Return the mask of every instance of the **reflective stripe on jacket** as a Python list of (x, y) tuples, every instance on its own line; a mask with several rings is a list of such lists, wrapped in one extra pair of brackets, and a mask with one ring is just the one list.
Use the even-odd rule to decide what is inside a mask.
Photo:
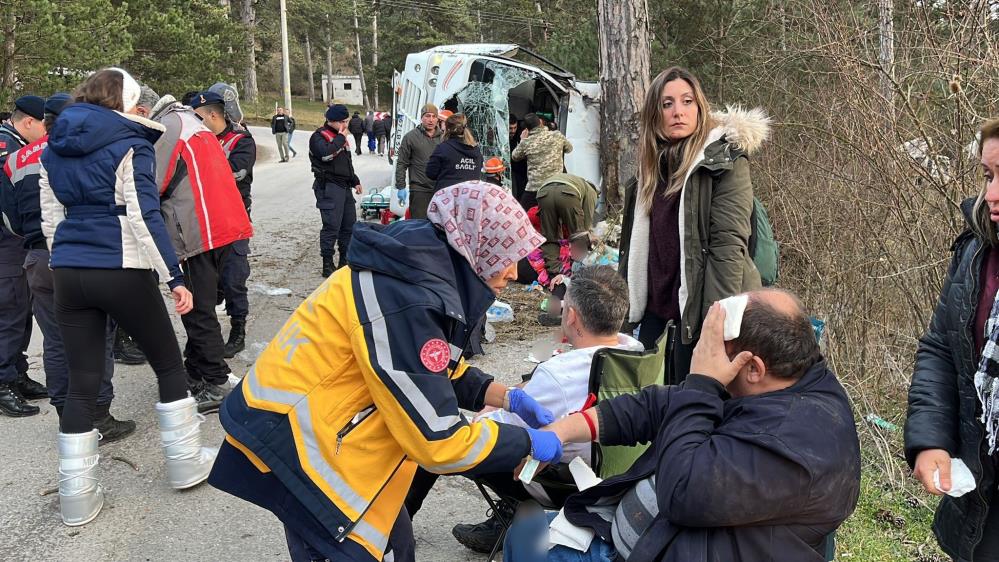
[[(463, 361), (462, 352), (494, 296), (463, 258), (450, 249), (431, 224), (425, 221), (402, 221), (389, 226), (357, 224), (346, 268), (340, 269), (299, 306), (222, 407), (220, 415), (228, 442), (252, 462), (242, 466), (216, 462), (210, 482), (216, 487), (264, 506), (291, 526), (302, 520), (326, 530), (326, 541), (353, 540), (380, 560), (418, 464), (435, 473), (482, 473), (511, 471), (530, 451), (526, 430), (489, 421), (470, 423), (458, 408), (481, 409), (491, 378)], [(273, 491), (249, 490), (243, 484), (263, 474), (274, 475), (266, 480)], [(268, 501), (291, 494), (295, 501)]]
[(10, 182), (5, 187), (10, 190), (4, 210), (8, 217), (12, 231), (19, 236), (24, 237), (24, 249), (35, 248), (47, 249), (41, 227), (41, 219), (39, 183), (41, 164), (41, 156), (48, 143), (48, 136), (46, 135), (36, 141), (18, 150), (10, 155), (3, 166), (5, 175)]
[(218, 140), (197, 118), (193, 110), (179, 104), (174, 104), (155, 114), (154, 119), (165, 127), (166, 131), (156, 144), (156, 182), (160, 192), (162, 212), (178, 257), (181, 260), (251, 237), (253, 232), (241, 195), (237, 188), (231, 169)]

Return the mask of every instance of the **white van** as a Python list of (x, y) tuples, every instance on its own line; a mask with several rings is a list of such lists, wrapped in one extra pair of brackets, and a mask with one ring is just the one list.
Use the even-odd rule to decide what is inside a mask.
[(394, 155), (404, 135), (420, 123), (420, 110), (427, 103), (433, 103), (440, 108), (463, 113), (468, 117), (471, 130), (482, 148), (484, 160), (499, 156), (510, 170), (509, 118), (511, 114), (521, 120), (527, 113), (546, 113), (552, 115), (560, 131), (570, 140), (574, 148), (565, 158), (566, 172), (580, 176), (600, 187), (600, 135), (599, 104), (600, 88), (598, 83), (578, 81), (572, 74), (544, 57), (513, 44), (461, 44), (437, 47), (407, 56), (405, 69), (401, 73), (396, 71), (393, 79), (395, 124), (390, 143), (390, 158)]

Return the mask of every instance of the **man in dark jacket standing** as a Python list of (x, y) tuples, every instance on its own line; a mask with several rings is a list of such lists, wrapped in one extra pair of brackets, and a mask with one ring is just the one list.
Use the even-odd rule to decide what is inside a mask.
[(438, 127), (438, 108), (432, 104), (426, 104), (421, 110), (421, 124), (407, 133), (402, 139), (398, 152), (395, 173), (395, 184), (400, 202), (404, 202), (410, 195), (408, 191), (412, 191), (409, 208), (412, 219), (426, 219), (430, 200), (435, 192), (435, 182), (427, 177), (426, 168), (430, 157), (443, 138), (442, 132)]
[(380, 116), (376, 114), (372, 127), (374, 136), (377, 142), (377, 153), (379, 156), (383, 156), (384, 152), (386, 136), (384, 125), (384, 121)]
[(349, 122), (348, 129), (349, 133), (353, 136), (354, 140), (356, 154), (361, 156), (362, 152), (361, 146), (362, 146), (364, 130), (364, 121), (356, 110)]
[(347, 253), (356, 217), (355, 200), (350, 191), (362, 194), (362, 187), (353, 167), (346, 135), (349, 113), (346, 106), (338, 104), (328, 108), (325, 114), (326, 124), (314, 132), (309, 142), (309, 155), (315, 181), (313, 186), (323, 225), (320, 234), (320, 252), (323, 260), (322, 275), (326, 278), (334, 272), (334, 247), (339, 246), (339, 267), (345, 266)]
[[(22, 239), (7, 228), (5, 219), (0, 224), (0, 414), (15, 417), (31, 416), (40, 412), (39, 408), (25, 401), (45, 398), (48, 394), (45, 387), (27, 377), (28, 366), (26, 352), (30, 338), (32, 325), (31, 314), (31, 298), (23, 266), (26, 256)], [(0, 125), (0, 168), (4, 165), (10, 154), (46, 135), (43, 123), (45, 99), (29, 95), (18, 98), (10, 120)]]
[(289, 158), (289, 135), (291, 128), (289, 118), (285, 113), (284, 108), (278, 107), (275, 114), (271, 120), (271, 126), (272, 134), (274, 134), (279, 154), (280, 162), (288, 162)]
[[(584, 412), (573, 414), (549, 426), (565, 443), (598, 440), (603, 445), (630, 445), (652, 441), (652, 445), (627, 472), (570, 497), (565, 504), (565, 517), (574, 525), (594, 530), (597, 536), (590, 548), (605, 548), (609, 542), (622, 560), (685, 562), (778, 560), (823, 561), (827, 537), (853, 512), (860, 492), (860, 450), (852, 412), (846, 393), (822, 358), (808, 318), (797, 299), (785, 291), (761, 290), (735, 297), (724, 307), (717, 302), (706, 317), (700, 340), (693, 354), (691, 373), (681, 386), (650, 386), (638, 394), (606, 400)], [(737, 317), (743, 298), (747, 298), (736, 338), (726, 341), (726, 307)], [(508, 535), (507, 546), (513, 549), (532, 544), (525, 525)], [(512, 559), (532, 561), (546, 558), (530, 547)]]

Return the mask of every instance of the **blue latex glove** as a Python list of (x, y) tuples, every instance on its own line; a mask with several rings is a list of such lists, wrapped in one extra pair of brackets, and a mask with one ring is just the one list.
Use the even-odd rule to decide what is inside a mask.
[(558, 436), (553, 432), (528, 428), (527, 431), (531, 441), (531, 457), (541, 462), (551, 463), (559, 461), (562, 456), (562, 443)]
[(511, 388), (509, 391), (509, 411), (516, 414), (530, 426), (533, 428), (540, 428), (549, 425), (554, 421), (554, 415), (547, 409), (542, 406), (523, 390), (519, 388)]
[(408, 198), (408, 188), (405, 188), (397, 190), (398, 201), (401, 206), (405, 205)]

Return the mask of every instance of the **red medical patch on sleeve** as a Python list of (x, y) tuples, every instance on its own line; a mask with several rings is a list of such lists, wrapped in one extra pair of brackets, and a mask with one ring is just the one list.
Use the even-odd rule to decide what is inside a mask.
[(441, 372), (447, 367), (450, 361), (450, 348), (447, 342), (441, 339), (431, 339), (424, 344), (420, 352), (420, 358), (423, 365), (431, 372)]

